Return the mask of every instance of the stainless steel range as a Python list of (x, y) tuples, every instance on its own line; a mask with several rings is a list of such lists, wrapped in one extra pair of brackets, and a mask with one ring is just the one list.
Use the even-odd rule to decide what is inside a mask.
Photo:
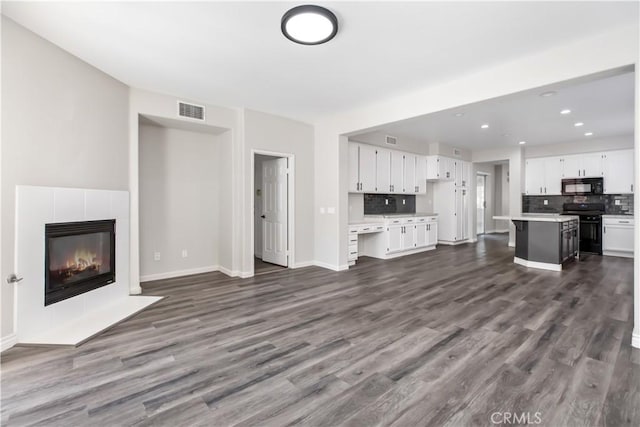
[(605, 207), (603, 203), (564, 203), (562, 215), (576, 215), (580, 217), (580, 251), (602, 255), (602, 216), (605, 212)]

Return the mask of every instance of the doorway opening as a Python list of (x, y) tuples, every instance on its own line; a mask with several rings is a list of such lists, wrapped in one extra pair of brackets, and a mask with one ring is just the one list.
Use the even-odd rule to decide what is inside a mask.
[(478, 173), (476, 179), (476, 183), (477, 189), (476, 193), (477, 203), (476, 202), (477, 210), (477, 225), (476, 229), (477, 231), (477, 235), (481, 235), (486, 233), (486, 224), (485, 220), (487, 204), (486, 206), (487, 194), (486, 195), (487, 180), (487, 175), (483, 173)]
[(253, 193), (254, 217), (254, 275), (263, 274), (280, 271), (289, 267), (291, 263), (290, 254), (290, 222), (291, 218), (289, 193), (290, 183), (291, 160), (290, 157), (254, 152), (254, 189)]

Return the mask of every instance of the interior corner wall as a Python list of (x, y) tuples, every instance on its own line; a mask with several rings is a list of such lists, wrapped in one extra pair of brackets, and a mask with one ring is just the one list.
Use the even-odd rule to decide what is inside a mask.
[[(246, 209), (250, 209), (253, 196), (250, 190), (249, 182), (253, 179), (252, 158), (253, 150), (279, 154), (292, 154), (294, 158), (294, 169), (295, 179), (294, 186), (295, 214), (294, 218), (295, 236), (295, 250), (294, 259), (296, 264), (306, 264), (314, 261), (314, 167), (314, 127), (309, 124), (274, 115), (246, 109), (244, 113), (244, 168), (246, 172), (244, 192), (244, 201)], [(243, 257), (245, 264), (243, 268), (243, 272), (252, 271), (255, 240), (247, 247)], [(244, 228), (249, 230), (255, 214), (251, 212), (245, 219)]]
[[(15, 185), (31, 185), (118, 190), (128, 190), (128, 89), (125, 85), (31, 32), (2, 15), (2, 105), (2, 157), (1, 161), (2, 187), (2, 243), (1, 278), (14, 273), (15, 201)], [(4, 280), (0, 289), (2, 319), (1, 334), (3, 338), (14, 333), (14, 287), (6, 284)]]
[[(238, 275), (240, 261), (239, 248), (241, 241), (238, 232), (240, 228), (236, 215), (240, 210), (236, 194), (241, 176), (238, 170), (238, 165), (242, 143), (242, 135), (238, 110), (205, 104), (205, 122), (197, 124), (201, 126), (210, 126), (227, 130), (217, 136), (220, 162), (215, 166), (219, 168), (220, 179), (219, 187), (227, 190), (220, 192), (218, 203), (227, 207), (219, 211), (218, 219), (221, 224), (218, 243), (218, 265), (223, 272), (230, 275)], [(140, 162), (139, 119), (141, 115), (181, 121), (193, 124), (193, 120), (177, 117), (177, 101), (189, 102), (189, 99), (160, 94), (130, 87), (129, 94), (129, 173), (131, 208), (131, 280), (132, 293), (141, 292), (140, 283), (140, 201), (140, 182), (139, 170)], [(200, 101), (195, 104), (204, 105)]]
[[(219, 267), (219, 210), (225, 208), (225, 204), (220, 202), (222, 173), (219, 166), (222, 162), (219, 152), (221, 143), (218, 135), (150, 125), (140, 125), (140, 137), (140, 275), (144, 278), (181, 275), (214, 270)], [(160, 259), (154, 260), (154, 253), (159, 253)], [(188, 255), (183, 257), (183, 249)]]

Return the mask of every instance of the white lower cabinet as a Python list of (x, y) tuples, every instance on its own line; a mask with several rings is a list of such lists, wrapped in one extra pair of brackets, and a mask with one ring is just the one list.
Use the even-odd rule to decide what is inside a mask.
[(430, 249), (435, 249), (437, 242), (437, 216), (431, 217), (419, 217), (392, 219), (385, 221), (383, 232), (369, 235), (360, 242), (362, 248), (359, 254), (379, 258), (391, 258)]
[(603, 215), (603, 230), (602, 234), (603, 238), (603, 255), (627, 257), (633, 257), (634, 245), (634, 217), (630, 216), (629, 217), (613, 216)]

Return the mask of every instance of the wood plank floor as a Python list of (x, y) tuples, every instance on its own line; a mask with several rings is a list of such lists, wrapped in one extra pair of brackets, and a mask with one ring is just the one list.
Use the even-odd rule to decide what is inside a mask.
[(349, 271), (337, 273), (314, 267), (278, 272), (247, 279), (232, 279), (218, 273), (155, 282), (144, 286), (144, 294), (169, 297), (78, 348), (14, 348), (2, 354), (2, 399), (1, 420), (3, 425), (162, 425), (277, 426), (294, 424), (318, 426), (429, 425), (440, 426), (491, 425), (491, 421), (505, 421), (505, 413), (528, 416), (531, 423), (540, 419), (542, 425), (640, 425), (640, 352), (630, 347), (632, 304), (632, 259), (589, 256), (560, 273), (531, 270), (514, 265), (504, 236), (483, 237), (478, 244), (462, 245), (386, 261), (363, 258)]

